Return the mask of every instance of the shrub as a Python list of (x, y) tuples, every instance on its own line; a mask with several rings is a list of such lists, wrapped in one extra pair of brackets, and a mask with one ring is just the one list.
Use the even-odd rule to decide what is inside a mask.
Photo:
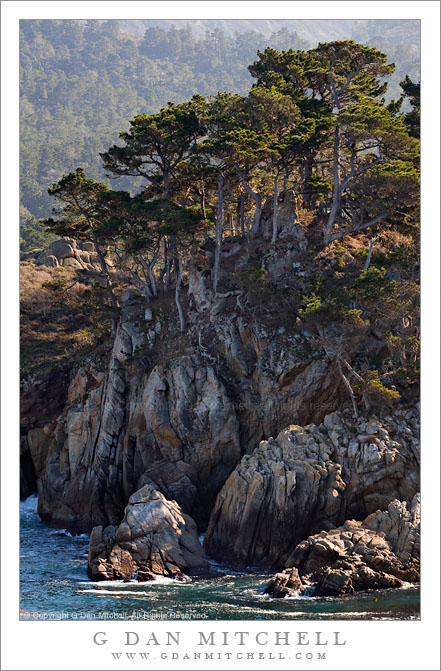
[(400, 393), (394, 389), (389, 389), (381, 382), (379, 372), (378, 370), (368, 370), (365, 375), (364, 382), (354, 385), (354, 388), (361, 392), (362, 399), (365, 405), (368, 409), (375, 408), (380, 410), (385, 406), (390, 408), (396, 400), (400, 399)]

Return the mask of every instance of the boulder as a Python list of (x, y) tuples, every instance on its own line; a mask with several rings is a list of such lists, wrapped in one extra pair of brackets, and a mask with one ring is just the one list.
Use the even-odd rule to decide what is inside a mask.
[(404, 502), (395, 500), (390, 503), (386, 511), (377, 511), (369, 516), (363, 521), (363, 525), (380, 535), (384, 534), (389, 544), (391, 550), (404, 565), (410, 564), (415, 560), (419, 561), (420, 551), (420, 495), (418, 492), (413, 498), (410, 507)]
[(382, 589), (387, 589), (400, 587), (404, 584), (402, 580), (391, 574), (382, 571), (374, 570), (365, 564), (359, 559), (355, 558), (350, 560), (342, 560), (337, 562), (331, 567), (324, 567), (313, 576), (317, 583), (312, 594), (315, 596), (335, 596), (373, 589), (377, 590)]
[(185, 515), (175, 501), (167, 501), (164, 496), (147, 483), (131, 496), (124, 512), (124, 517), (119, 527), (109, 526), (104, 529), (100, 526), (94, 528), (91, 532), (88, 560), (88, 575), (93, 580), (132, 579), (139, 570), (138, 577), (149, 580), (156, 576), (163, 576), (183, 579), (184, 574), (194, 570), (206, 568), (207, 564), (203, 557), (203, 550), (197, 536), (196, 524), (189, 516)]
[(279, 573), (275, 574), (263, 592), (270, 595), (275, 598), (283, 598), (289, 596), (293, 596), (301, 594), (305, 588), (299, 576), (298, 570), (295, 568), (289, 568)]
[(85, 264), (76, 258), (67, 258), (63, 260), (63, 266), (78, 270), (80, 270), (85, 268)]
[[(32, 255), (25, 256), (28, 258), (35, 258), (35, 265), (43, 265), (51, 267), (63, 266), (78, 270), (100, 271), (100, 265), (98, 256), (95, 251), (95, 247), (93, 242), (83, 241), (78, 241), (72, 238), (61, 238), (49, 244), (45, 249), (33, 251)], [(107, 264), (110, 268), (113, 265), (111, 259), (107, 258)]]
[(76, 245), (76, 241), (69, 238), (61, 238), (49, 244), (34, 261), (38, 265), (54, 266), (63, 265), (64, 259), (74, 259), (76, 255), (75, 251)]
[(418, 462), (412, 449), (399, 440), (400, 436), (395, 432), (394, 441), (383, 423), (381, 437), (372, 442), (355, 440), (361, 428), (350, 424), (336, 412), (326, 417), (322, 426), (291, 426), (281, 432), (275, 440), (271, 438), (261, 442), (251, 455), (245, 455), (231, 475), (218, 495), (205, 538), (205, 547), (208, 554), (216, 559), (226, 560), (243, 567), (256, 566), (267, 569), (278, 569), (293, 565), (294, 551), (298, 543), (311, 534), (336, 527), (352, 517), (359, 520), (378, 510), (387, 509), (388, 504), (395, 499), (410, 504), (418, 488), (419, 473)]
[(419, 494), (416, 494), (409, 508), (405, 503), (395, 500), (390, 503), (386, 511), (377, 511), (362, 522), (352, 520), (346, 522), (342, 527), (328, 532), (324, 531), (310, 537), (298, 545), (293, 554), (292, 562), (298, 568), (300, 576), (306, 576), (316, 583), (314, 594), (323, 596), (349, 593), (370, 589), (378, 589), (402, 586), (406, 582), (414, 583), (419, 581), (419, 529), (420, 523)]
[(37, 265), (44, 265), (48, 267), (57, 267), (60, 265), (58, 260), (56, 256), (51, 254), (45, 255), (47, 254), (43, 254), (43, 255), (37, 257), (35, 261), (36, 266)]
[(297, 545), (291, 559), (293, 566), (274, 576), (264, 591), (274, 596), (287, 596), (291, 594), (289, 581), (293, 575), (294, 589), (301, 591), (302, 582), (313, 586), (313, 596), (334, 596), (372, 589), (381, 589), (401, 587), (406, 583), (414, 583), (419, 581), (419, 527), (420, 523), (419, 494), (416, 494), (409, 508), (405, 503), (395, 500), (390, 503), (386, 511), (377, 511), (362, 521), (348, 520), (339, 528), (321, 532), (309, 537)]
[(91, 252), (95, 253), (95, 246), (93, 242), (89, 241), (81, 241), (77, 243), (78, 248), (85, 252)]

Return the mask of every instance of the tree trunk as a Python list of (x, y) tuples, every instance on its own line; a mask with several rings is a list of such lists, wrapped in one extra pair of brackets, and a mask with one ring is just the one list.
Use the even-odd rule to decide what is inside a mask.
[[(102, 272), (105, 278), (107, 290), (109, 295), (112, 306), (115, 309), (119, 308), (117, 299), (114, 293), (106, 261), (98, 242), (95, 231), (92, 230), (93, 241), (94, 245), (100, 264)], [(115, 335), (117, 327), (118, 319), (118, 314), (114, 313), (112, 319), (112, 335)]]
[(247, 239), (249, 240), (250, 236), (251, 226), (251, 219), (250, 215), (247, 215), (245, 225)]
[(260, 230), (261, 213), (262, 207), (262, 202), (260, 194), (253, 192), (253, 199), (255, 203), (255, 210), (253, 218), (253, 222), (251, 230), (251, 237), (255, 237), (259, 234)]
[(341, 196), (340, 181), (339, 160), (340, 138), (340, 134), (338, 125), (336, 125), (334, 133), (333, 165), (333, 200), (331, 210), (326, 227), (325, 234), (325, 243), (328, 244), (331, 239), (333, 227), (337, 216), (341, 208)]
[(206, 194), (205, 189), (204, 182), (202, 182), (201, 195), (201, 213), (204, 219), (205, 217), (206, 219)]
[(244, 177), (237, 168), (236, 171), (244, 188), (246, 192), (253, 200), (255, 204), (255, 210), (253, 218), (253, 223), (251, 229), (251, 237), (255, 237), (259, 234), (260, 230), (260, 225), (262, 206), (262, 200), (261, 195), (253, 190), (247, 182)]
[(242, 192), (238, 200), (237, 207), (237, 226), (240, 231), (241, 237), (245, 237), (245, 232), (244, 211), (244, 207), (246, 198), (246, 194)]
[(170, 189), (169, 178), (169, 174), (168, 170), (164, 170), (163, 172), (164, 186), (164, 198), (168, 200), (169, 199)]
[(273, 210), (272, 233), (272, 238), (271, 242), (274, 247), (277, 239), (277, 225), (278, 203), (278, 186), (279, 174), (277, 173), (275, 177), (274, 184), (274, 205)]
[(367, 270), (369, 268), (371, 260), (373, 249), (374, 243), (376, 238), (372, 238), (370, 242), (369, 247), (368, 253), (364, 267), (364, 270)]
[(163, 239), (163, 265), (160, 270), (159, 272), (158, 279), (159, 284), (162, 288), (164, 291), (164, 277), (166, 272), (167, 258), (167, 244), (165, 236)]
[(303, 173), (302, 177), (303, 185), (303, 201), (306, 208), (311, 208), (312, 202), (312, 188), (309, 179), (311, 178), (313, 169), (313, 160), (312, 156), (308, 156), (303, 164)]
[(340, 239), (346, 235), (360, 232), (375, 225), (388, 216), (392, 213), (393, 209), (391, 209), (383, 213), (374, 219), (359, 225), (345, 229), (341, 230), (335, 234), (330, 237), (329, 242), (331, 242)]
[(171, 276), (171, 259), (167, 257), (166, 264), (166, 272), (165, 277), (164, 292), (168, 292), (170, 288)]
[(94, 246), (98, 257), (100, 262), (101, 270), (105, 278), (108, 291), (110, 299), (111, 299), (112, 307), (117, 308), (118, 306), (118, 302), (115, 295), (113, 291), (112, 285), (109, 274), (107, 264), (105, 260), (104, 256), (101, 250), (96, 236), (95, 231), (92, 231), (93, 239)]
[(175, 294), (175, 300), (177, 308), (179, 318), (180, 328), (181, 333), (183, 333), (185, 328), (185, 323), (184, 318), (181, 301), (181, 296), (182, 274), (182, 263), (180, 258), (178, 254), (176, 257), (178, 272), (176, 281)]
[(153, 268), (156, 262), (156, 261), (151, 262), (153, 263), (148, 264), (148, 274), (151, 286), (151, 289), (154, 297), (157, 297), (158, 293), (157, 291), (157, 287), (155, 277), (153, 272)]
[(352, 403), (354, 414), (355, 419), (358, 419), (358, 415), (356, 403), (354, 394), (350, 383), (346, 376), (344, 375), (341, 364), (340, 359), (341, 358), (337, 358), (337, 363), (340, 375), (349, 393)]
[(224, 176), (220, 173), (218, 180), (218, 207), (216, 221), (215, 237), (216, 241), (214, 266), (213, 267), (213, 288), (214, 294), (216, 294), (219, 277), (220, 263), (222, 247), (223, 227), (223, 212), (225, 192), (224, 185)]
[(156, 263), (157, 257), (157, 252), (153, 259), (150, 263), (147, 263), (141, 255), (139, 258), (141, 264), (147, 281), (150, 283), (151, 293), (155, 298), (158, 295), (157, 290), (156, 280), (154, 276), (153, 269)]

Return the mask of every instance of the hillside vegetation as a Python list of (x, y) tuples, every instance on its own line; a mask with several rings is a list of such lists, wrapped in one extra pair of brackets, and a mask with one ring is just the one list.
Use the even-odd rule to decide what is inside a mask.
[[(50, 233), (88, 242), (97, 259), (93, 277), (85, 287), (86, 272), (79, 269), (70, 294), (61, 268), (41, 287), (54, 293), (53, 309), (68, 295), (81, 314), (72, 337), (72, 321), (59, 327), (67, 359), (100, 341), (111, 329), (115, 334), (125, 289), (130, 288), (148, 305), (166, 315), (173, 353), (201, 346), (202, 331), (211, 332), (207, 356), (219, 359), (211, 314), (231, 316), (231, 322), (251, 321), (258, 328), (282, 329), (285, 338), (307, 338), (300, 358), (322, 357), (331, 362), (347, 389), (347, 401), (390, 404), (402, 395), (417, 394), (419, 338), (419, 86), (408, 78), (402, 82), (402, 93), (412, 110), (403, 114), (398, 103), (385, 104), (386, 80), (395, 70), (381, 51), (349, 41), (338, 41), (307, 50), (263, 50), (248, 69), (256, 82), (246, 95), (221, 93), (206, 98), (197, 94), (183, 103), (170, 103), (157, 113), (134, 116), (119, 142), (100, 154), (105, 170), (128, 183), (130, 191), (112, 188), (88, 176), (82, 166), (65, 175), (48, 190), (58, 207), (55, 216), (42, 221)], [(24, 335), (24, 364), (34, 370), (35, 314), (26, 321), (33, 333)], [(59, 265), (51, 255), (50, 264)]]
[[(396, 65), (396, 72), (390, 76), (388, 95), (396, 98), (400, 95), (399, 83), (407, 73), (416, 82), (419, 78), (419, 36), (417, 22), (407, 21), (378, 22), (330, 21), (254, 21), (192, 22), (174, 27), (170, 23), (151, 20), (115, 22), (52, 20), (22, 20), (20, 29), (21, 225), (21, 248), (28, 250), (50, 241), (36, 224), (36, 219), (49, 215), (52, 205), (46, 191), (51, 183), (80, 163), (94, 179), (106, 179), (99, 154), (116, 141), (119, 131), (128, 129), (128, 120), (136, 114), (156, 112), (169, 101), (181, 102), (196, 93), (207, 96), (223, 90), (245, 94), (252, 82), (247, 67), (257, 56), (257, 50), (270, 46), (276, 49), (307, 49), (313, 42), (354, 37), (358, 41), (381, 48)], [(128, 182), (120, 179), (112, 183), (119, 188), (129, 188)]]

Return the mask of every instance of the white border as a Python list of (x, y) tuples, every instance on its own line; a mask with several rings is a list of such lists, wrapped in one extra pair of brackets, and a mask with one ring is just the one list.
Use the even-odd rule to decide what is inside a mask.
[[(278, 631), (342, 631), (348, 645), (330, 654), (327, 662), (235, 662), (209, 661), (209, 668), (253, 669), (282, 668), (427, 670), (438, 669), (439, 601), (439, 425), (439, 174), (439, 2), (239, 2), (28, 2), (4, 1), (2, 6), (2, 345), (2, 502), (3, 506), (2, 589), (3, 669), (125, 669), (123, 662), (112, 662), (102, 648), (93, 645), (90, 638), (95, 631), (104, 630), (115, 643), (123, 630), (150, 631), (181, 630), (189, 641), (195, 631), (257, 630)], [(253, 622), (129, 623), (57, 622), (51, 623), (18, 621), (18, 346), (18, 57), (18, 18), (151, 18), (303, 18), (404, 18), (422, 19), (422, 141), (423, 145), (422, 224), (422, 325), (423, 347), (422, 424), (423, 454), (422, 474), (423, 520), (423, 606), (421, 622)], [(194, 669), (196, 664), (156, 660), (155, 668)], [(140, 666), (127, 662), (127, 668), (152, 668), (152, 662), (145, 662)]]

